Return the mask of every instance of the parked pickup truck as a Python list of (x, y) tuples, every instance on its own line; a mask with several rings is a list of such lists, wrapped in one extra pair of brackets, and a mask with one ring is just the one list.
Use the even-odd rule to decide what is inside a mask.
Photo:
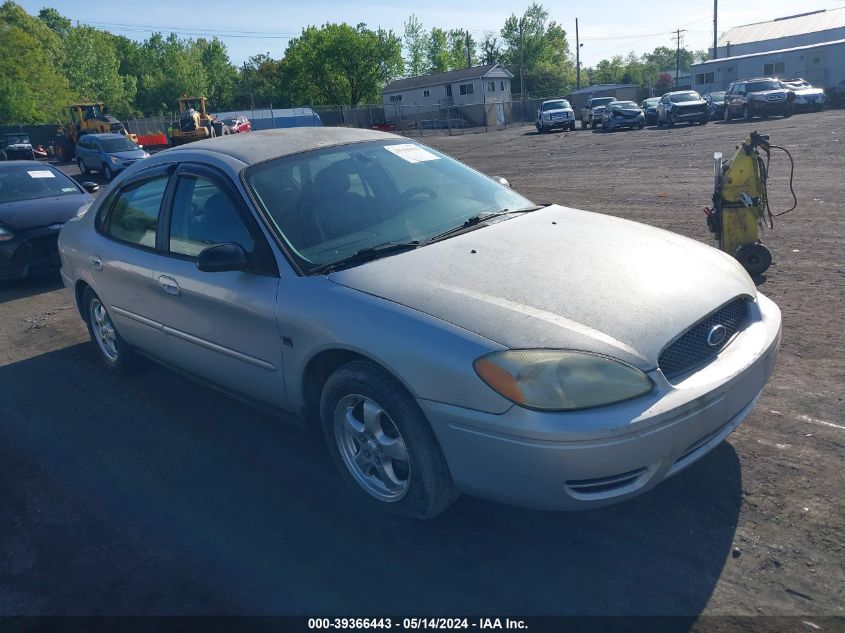
[(588, 126), (594, 129), (602, 124), (604, 110), (609, 103), (616, 101), (616, 97), (600, 97), (590, 99), (585, 107), (581, 111), (581, 128), (585, 130)]

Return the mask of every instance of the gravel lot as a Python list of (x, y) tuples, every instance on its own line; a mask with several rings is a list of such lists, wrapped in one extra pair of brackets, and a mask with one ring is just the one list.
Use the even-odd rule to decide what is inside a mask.
[[(618, 506), (582, 513), (540, 513), (464, 498), (433, 522), (418, 523), (366, 513), (346, 497), (318, 437), (279, 424), (274, 418), (155, 365), (127, 378), (103, 373), (69, 295), (56, 277), (0, 285), (0, 572), (0, 614), (456, 614), (614, 614), (845, 615), (845, 507), (843, 386), (845, 270), (843, 180), (845, 176), (845, 110), (778, 119), (602, 134), (584, 131), (536, 135), (532, 128), (421, 139), (487, 173), (504, 176), (527, 197), (634, 219), (710, 242), (702, 211), (712, 195), (712, 151), (730, 153), (750, 129), (756, 128), (793, 153), (799, 207), (764, 236), (776, 262), (757, 284), (784, 312), (784, 338), (778, 368), (753, 413), (730, 439), (694, 466), (648, 494)], [(789, 207), (787, 157), (773, 154), (770, 196), (775, 211)]]

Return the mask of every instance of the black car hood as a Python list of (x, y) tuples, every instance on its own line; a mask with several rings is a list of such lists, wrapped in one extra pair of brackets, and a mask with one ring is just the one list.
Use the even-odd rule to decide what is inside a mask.
[(76, 216), (80, 208), (94, 201), (94, 198), (87, 194), (79, 194), (41, 198), (0, 204), (0, 225), (14, 231), (48, 226), (58, 223), (63, 223)]

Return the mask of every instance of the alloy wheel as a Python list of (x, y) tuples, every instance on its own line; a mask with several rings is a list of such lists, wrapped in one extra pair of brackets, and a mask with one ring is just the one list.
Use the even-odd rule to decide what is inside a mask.
[(334, 413), (334, 434), (340, 455), (346, 467), (357, 483), (369, 494), (377, 499), (387, 502), (397, 502), (407, 494), (411, 480), (410, 457), (404, 440), (395, 424), (380, 405), (366, 396), (351, 394), (339, 400)]
[(115, 329), (105, 308), (99, 299), (95, 297), (90, 301), (89, 311), (93, 335), (98, 346), (102, 354), (112, 363), (117, 361), (119, 356)]

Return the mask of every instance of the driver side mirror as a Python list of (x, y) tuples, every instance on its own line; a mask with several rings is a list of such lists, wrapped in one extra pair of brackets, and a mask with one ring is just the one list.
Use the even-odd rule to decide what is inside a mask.
[(493, 178), (495, 179), (494, 180), (504, 187), (511, 188), (509, 181), (505, 178), (501, 176), (497, 176)]
[(87, 181), (82, 183), (81, 183), (83, 188), (89, 193), (93, 193), (99, 190), (101, 186), (97, 183), (92, 181)]
[(234, 243), (224, 243), (211, 246), (200, 252), (197, 258), (196, 266), (200, 271), (207, 272), (221, 272), (243, 270), (248, 267), (248, 260), (247, 255), (243, 248), (238, 244)]

